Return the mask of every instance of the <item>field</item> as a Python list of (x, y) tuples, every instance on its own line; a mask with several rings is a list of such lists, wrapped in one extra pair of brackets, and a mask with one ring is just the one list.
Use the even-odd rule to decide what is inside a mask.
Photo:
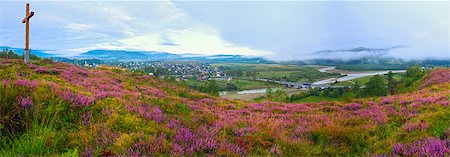
[(250, 102), (216, 97), (194, 91), (177, 82), (172, 82), (145, 75), (104, 67), (97, 69), (87, 69), (63, 63), (54, 63), (49, 60), (32, 60), (31, 64), (24, 64), (22, 60), (0, 60), (0, 156), (376, 156), (448, 156), (450, 152), (450, 69), (437, 69), (422, 78), (419, 87), (414, 91), (402, 94), (358, 99), (346, 102), (333, 101), (309, 103)]
[[(266, 82), (257, 81), (243, 80), (238, 79), (234, 79), (229, 82), (231, 83), (236, 84), (238, 88), (238, 90), (242, 90), (257, 89), (273, 87), (277, 87), (279, 85), (275, 84)], [(218, 81), (219, 83), (220, 84), (225, 86), (227, 82), (225, 81)]]
[[(221, 67), (227, 71), (233, 73), (237, 71), (242, 71), (242, 76), (237, 77), (245, 77), (252, 78), (252, 77), (269, 79), (282, 81), (301, 82), (312, 82), (333, 77), (341, 76), (340, 74), (334, 73), (323, 73), (318, 71), (319, 66), (305, 66), (291, 65), (269, 64), (248, 64), (230, 63), (225, 64), (212, 64), (210, 66)], [(248, 73), (253, 74), (249, 75)]]
[[(237, 86), (237, 90), (241, 90), (258, 89), (271, 87), (276, 87), (279, 85), (267, 82), (255, 81), (239, 79), (233, 79), (230, 81), (216, 81), (218, 84), (220, 92), (221, 91), (229, 91), (231, 90), (227, 88), (227, 84), (229, 83), (233, 84)], [(207, 82), (203, 81), (192, 80), (188, 80), (186, 83), (190, 86), (198, 86), (204, 84), (208, 83)]]
[[(235, 99), (247, 101), (251, 101), (266, 95), (266, 93), (255, 93), (237, 94), (236, 92), (230, 91), (232, 92), (228, 91), (227, 90), (227, 94), (221, 96), (222, 98)], [(283, 89), (286, 91), (287, 95), (291, 95), (295, 93), (298, 93), (305, 92), (305, 91), (297, 89), (291, 88), (285, 88), (287, 89)]]
[[(349, 81), (344, 81), (336, 83), (338, 84), (334, 84), (332, 85), (341, 86), (351, 86), (355, 84), (356, 82), (360, 84), (361, 85), (365, 85), (368, 81), (369, 83), (370, 78), (374, 77), (372, 76), (364, 76), (366, 77), (362, 77), (354, 79)], [(398, 81), (400, 81), (401, 75), (403, 74), (399, 73), (395, 73), (397, 74), (393, 74), (393, 78)]]

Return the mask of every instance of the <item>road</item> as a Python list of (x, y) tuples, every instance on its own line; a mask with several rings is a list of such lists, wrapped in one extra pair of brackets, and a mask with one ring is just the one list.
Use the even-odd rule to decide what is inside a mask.
[[(322, 85), (334, 83), (336, 81), (340, 82), (343, 81), (347, 81), (352, 80), (354, 79), (368, 76), (381, 75), (389, 73), (389, 70), (385, 70), (387, 71), (372, 71), (366, 72), (348, 73), (342, 73), (340, 74), (344, 76), (342, 77), (336, 78), (332, 78), (319, 81), (312, 83), (314, 85)], [(322, 68), (318, 70), (322, 72), (327, 72), (331, 70), (335, 69), (335, 67), (326, 67), (328, 68)], [(393, 73), (402, 73), (406, 72), (406, 70), (392, 70)]]

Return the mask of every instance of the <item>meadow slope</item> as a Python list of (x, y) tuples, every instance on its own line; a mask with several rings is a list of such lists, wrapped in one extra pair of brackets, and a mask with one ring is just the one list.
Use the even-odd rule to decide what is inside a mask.
[(0, 67), (0, 156), (35, 155), (91, 156), (106, 155), (137, 156), (310, 156), (364, 156), (381, 155), (404, 156), (448, 156), (450, 152), (450, 69), (440, 69), (432, 71), (422, 79), (420, 89), (411, 93), (372, 98), (356, 99), (352, 102), (326, 102), (295, 104), (268, 102), (260, 103), (223, 99), (196, 92), (176, 83), (110, 68), (86, 69), (72, 65), (44, 60), (34, 61), (30, 65), (23, 64), (21, 60), (7, 60), (1, 59)]

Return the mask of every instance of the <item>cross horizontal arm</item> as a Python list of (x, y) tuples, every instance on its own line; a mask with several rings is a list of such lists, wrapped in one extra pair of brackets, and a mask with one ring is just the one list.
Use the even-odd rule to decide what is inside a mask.
[(30, 19), (34, 14), (34, 12), (32, 12), (26, 16), (22, 21), (22, 23), (24, 23)]

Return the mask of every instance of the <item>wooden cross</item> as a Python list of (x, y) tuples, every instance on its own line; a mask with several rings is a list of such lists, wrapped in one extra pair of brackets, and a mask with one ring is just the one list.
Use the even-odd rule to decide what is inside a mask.
[(34, 12), (31, 12), (30, 14), (29, 3), (27, 3), (26, 6), (26, 16), (22, 21), (22, 23), (25, 23), (26, 25), (25, 43), (25, 50), (23, 56), (24, 54), (24, 57), (25, 63), (29, 63), (29, 57), (30, 53), (29, 48), (29, 20), (34, 14)]

